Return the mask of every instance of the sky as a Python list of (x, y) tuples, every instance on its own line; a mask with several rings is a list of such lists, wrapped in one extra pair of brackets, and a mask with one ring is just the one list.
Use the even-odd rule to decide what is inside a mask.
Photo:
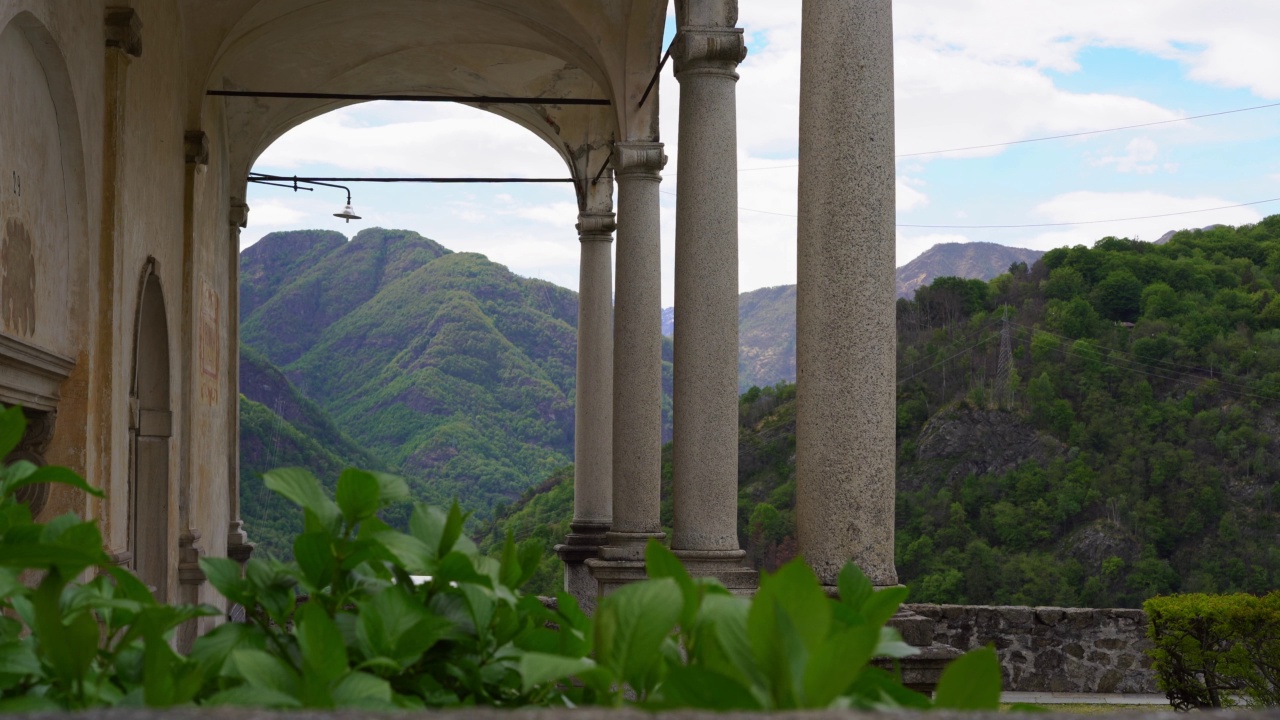
[[(1279, 0), (894, 0), (897, 176), (897, 263), (902, 266), (936, 243), (982, 241), (1035, 249), (1085, 244), (1110, 235), (1152, 240), (1173, 229), (1254, 222), (1279, 210), (1280, 185), (1280, 106), (1065, 139), (1025, 142), (1036, 138), (1165, 121), (1280, 102)], [(339, 189), (304, 192), (250, 184), (250, 225), (242, 234), (242, 248), (277, 230), (332, 228), (350, 236), (367, 227), (405, 228), (419, 232), (454, 250), (482, 253), (518, 273), (577, 289), (576, 201), (570, 185), (356, 185), (352, 202), (363, 219), (346, 224), (333, 216), (346, 199)], [(558, 155), (530, 133), (503, 118), (460, 105), (377, 102), (354, 106), (310, 120), (285, 134), (260, 157), (254, 171), (301, 176), (388, 175), (562, 177), (568, 173)], [(795, 283), (800, 0), (740, 0), (740, 24), (746, 31), (749, 55), (739, 69), (738, 108), (740, 290)], [(669, 64), (661, 80), (662, 136), (669, 158), (662, 189), (664, 306), (672, 303), (679, 91)], [(1160, 218), (1123, 219), (1247, 204), (1258, 204)], [(997, 147), (903, 157), (910, 154), (1011, 142)], [(1042, 227), (992, 228), (988, 225), (1038, 225)], [(674, 18), (668, 18), (667, 37), (674, 35)]]

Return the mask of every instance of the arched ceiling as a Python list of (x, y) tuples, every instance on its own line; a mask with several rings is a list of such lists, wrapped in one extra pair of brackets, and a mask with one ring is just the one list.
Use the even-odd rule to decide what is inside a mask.
[(204, 98), (208, 89), (375, 94), (420, 94), (608, 99), (612, 105), (502, 104), (476, 106), (506, 117), (531, 130), (559, 152), (579, 179), (595, 173), (613, 139), (657, 139), (657, 93), (640, 108), (637, 102), (655, 68), (660, 52), (668, 0), (219, 0), (182, 0), (193, 79), (191, 90), (194, 122), (215, 102), (223, 105), (233, 173), (244, 174), (268, 144), (302, 121), (349, 103), (336, 101), (259, 98)]

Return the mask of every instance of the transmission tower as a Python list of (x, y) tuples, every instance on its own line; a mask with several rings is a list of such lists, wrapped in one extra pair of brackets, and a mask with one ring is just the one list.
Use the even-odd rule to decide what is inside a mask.
[(1011, 333), (1007, 306), (1005, 306), (1003, 316), (1000, 350), (996, 375), (994, 392), (997, 405), (1002, 409), (1011, 409), (1013, 405), (1013, 389), (1011, 379), (1013, 368), (1013, 362), (1011, 346)]

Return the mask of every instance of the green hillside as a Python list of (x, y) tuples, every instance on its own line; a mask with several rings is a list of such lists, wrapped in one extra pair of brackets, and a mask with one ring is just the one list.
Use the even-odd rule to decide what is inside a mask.
[[(294, 462), (317, 468), (331, 466), (334, 457), (403, 474), (421, 500), (445, 503), (456, 497), (481, 516), (490, 514), (495, 503), (512, 499), (572, 460), (577, 294), (543, 281), (522, 278), (477, 254), (452, 252), (413, 232), (369, 229), (347, 242), (341, 235), (317, 231), (271, 234), (245, 251), (242, 266), (247, 303), (242, 335), (247, 357), (241, 391), (253, 402), (244, 405), (245, 486), (255, 483), (251, 473), (270, 465)], [(285, 416), (298, 435), (298, 452), (271, 454), (277, 433), (271, 419), (276, 395), (306, 398), (327, 420), (299, 424), (299, 414)], [(262, 379), (273, 388), (263, 394), (254, 384)], [(335, 424), (347, 434), (340, 440), (331, 429)], [(310, 455), (301, 448), (312, 440)]]
[[(898, 305), (899, 363), (897, 551), (900, 578), (911, 587), (913, 601), (1133, 607), (1152, 594), (1180, 591), (1258, 591), (1280, 587), (1280, 446), (1276, 440), (1280, 424), (1280, 215), (1253, 226), (1181, 233), (1163, 246), (1106, 237), (1094, 246), (1052, 250), (1030, 268), (1021, 264), (989, 282), (941, 278)], [(768, 568), (794, 554), (794, 386), (749, 390), (741, 399), (739, 533), (753, 563)], [(488, 533), (547, 525), (571, 514), (571, 485), (567, 477), (505, 510)], [(1005, 307), (1009, 308), (1012, 402), (1000, 407), (996, 382)]]

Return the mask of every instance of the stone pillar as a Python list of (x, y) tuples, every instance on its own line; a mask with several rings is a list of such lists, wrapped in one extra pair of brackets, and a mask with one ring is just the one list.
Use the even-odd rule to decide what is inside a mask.
[(565, 590), (587, 608), (592, 608), (599, 590), (584, 561), (597, 557), (612, 519), (612, 410), (613, 377), (612, 268), (611, 247), (615, 215), (610, 211), (612, 200), (612, 183), (599, 180), (588, 194), (588, 209), (580, 214), (577, 226), (581, 247), (575, 418), (574, 516), (565, 543), (555, 547), (565, 565)]
[(240, 264), (239, 249), (241, 229), (247, 226), (249, 208), (245, 203), (232, 205), (229, 220), (229, 239), (231, 244), (228, 270), (230, 281), (228, 312), (228, 385), (237, 400), (228, 404), (228, 427), (229, 439), (227, 456), (228, 474), (229, 524), (227, 538), (227, 555), (244, 566), (257, 546), (250, 542), (242, 521), (239, 491), (240, 472), (239, 467), (240, 448), (239, 437), (239, 355), (240, 337), (239, 314), (239, 286)]
[(614, 323), (613, 436), (619, 439), (614, 448), (612, 472), (613, 484), (613, 524), (599, 558), (586, 561), (602, 595), (621, 585), (645, 578), (644, 548), (650, 538), (661, 539), (660, 500), (662, 427), (661, 323), (660, 172), (666, 161), (661, 142), (629, 142), (615, 144), (613, 158), (618, 191), (618, 231)]
[(803, 9), (798, 242), (796, 507), (799, 549), (825, 585), (835, 586), (840, 568), (852, 559), (878, 587), (898, 584), (894, 564), (895, 476), (895, 207), (894, 102), (891, 0), (805, 0)]
[(679, 140), (680, 164), (677, 189), (673, 422), (674, 518), (672, 548), (693, 574), (715, 576), (732, 589), (749, 591), (756, 586), (758, 574), (743, 566), (736, 528), (738, 477), (738, 233), (736, 137), (736, 67), (746, 54), (742, 30), (736, 27), (736, 3), (688, 2), (678, 7), (682, 21), (673, 53), (676, 79), (680, 82)]

